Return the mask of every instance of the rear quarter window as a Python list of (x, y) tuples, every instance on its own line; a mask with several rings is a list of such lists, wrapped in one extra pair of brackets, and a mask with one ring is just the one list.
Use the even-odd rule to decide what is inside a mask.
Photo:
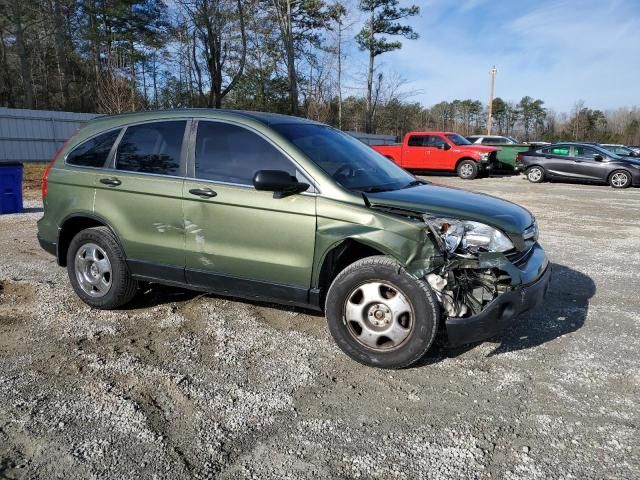
[(115, 141), (120, 133), (121, 129), (110, 131), (92, 138), (84, 142), (72, 150), (67, 156), (66, 163), (71, 165), (78, 166), (99, 168), (104, 166), (110, 151)]

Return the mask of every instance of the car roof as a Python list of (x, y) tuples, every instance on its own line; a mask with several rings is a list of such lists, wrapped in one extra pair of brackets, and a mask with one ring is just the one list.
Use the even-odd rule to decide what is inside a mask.
[(185, 108), (183, 109), (166, 109), (124, 113), (100, 116), (95, 118), (90, 122), (106, 122), (116, 120), (123, 120), (122, 123), (133, 122), (140, 120), (153, 120), (154, 115), (160, 119), (189, 116), (204, 117), (208, 116), (215, 117), (223, 116), (228, 118), (233, 116), (253, 119), (266, 125), (299, 123), (306, 124), (325, 125), (309, 119), (287, 115), (266, 112), (248, 111), (228, 109), (196, 108)]

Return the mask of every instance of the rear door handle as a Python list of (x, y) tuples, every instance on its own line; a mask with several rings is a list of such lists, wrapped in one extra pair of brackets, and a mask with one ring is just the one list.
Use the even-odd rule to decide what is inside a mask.
[(102, 178), (98, 181), (100, 181), (100, 183), (111, 186), (117, 186), (121, 185), (122, 182), (119, 179), (115, 178)]
[(194, 195), (199, 196), (203, 198), (212, 198), (218, 195), (217, 194), (216, 192), (208, 188), (204, 189), (190, 189), (189, 192), (190, 193)]

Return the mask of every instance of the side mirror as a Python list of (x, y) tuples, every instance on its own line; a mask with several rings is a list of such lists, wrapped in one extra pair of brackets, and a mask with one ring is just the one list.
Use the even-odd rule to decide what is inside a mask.
[(255, 173), (253, 180), (253, 184), (256, 190), (275, 192), (274, 198), (281, 198), (306, 191), (310, 185), (306, 183), (298, 182), (295, 177), (284, 171), (276, 170), (260, 170)]
[(440, 145), (440, 149), (444, 151), (451, 149), (451, 146), (449, 144), (445, 143), (444, 143)]
[(603, 161), (603, 156), (599, 154), (595, 154), (593, 157), (594, 160), (597, 161)]

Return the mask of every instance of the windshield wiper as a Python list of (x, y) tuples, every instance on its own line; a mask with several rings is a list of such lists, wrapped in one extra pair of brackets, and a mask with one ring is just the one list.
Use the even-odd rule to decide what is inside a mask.
[(424, 185), (427, 184), (423, 181), (419, 180), (415, 180), (413, 181), (412, 181), (403, 187), (402, 188), (404, 189), (409, 188), (420, 185)]
[(380, 187), (370, 187), (368, 188), (360, 190), (366, 193), (377, 193), (389, 191), (391, 190), (390, 188)]

